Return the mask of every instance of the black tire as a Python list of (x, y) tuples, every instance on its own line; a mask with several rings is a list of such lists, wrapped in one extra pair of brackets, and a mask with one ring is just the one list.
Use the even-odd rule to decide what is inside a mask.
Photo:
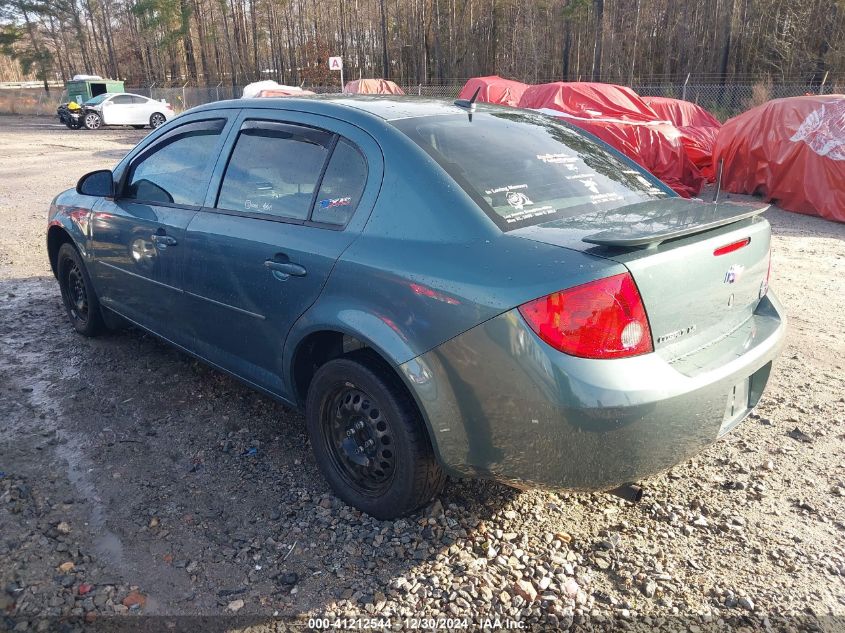
[(63, 302), (69, 319), (77, 332), (86, 336), (93, 337), (101, 333), (105, 328), (100, 309), (100, 305), (89, 276), (80, 256), (75, 247), (69, 243), (64, 243), (58, 251), (56, 270)]
[(423, 421), (415, 404), (390, 369), (368, 357), (360, 355), (353, 358), (345, 357), (329, 361), (318, 369), (310, 384), (306, 401), (306, 423), (316, 460), (322, 472), (337, 496), (347, 503), (378, 519), (387, 520), (407, 515), (428, 503), (444, 487), (445, 475), (434, 455)]
[(96, 130), (102, 127), (102, 117), (96, 112), (92, 112), (85, 113), (84, 118), (84, 124), (87, 129), (92, 130)]
[(163, 114), (156, 112), (151, 115), (149, 123), (150, 127), (154, 129), (158, 128), (166, 122), (166, 118)]

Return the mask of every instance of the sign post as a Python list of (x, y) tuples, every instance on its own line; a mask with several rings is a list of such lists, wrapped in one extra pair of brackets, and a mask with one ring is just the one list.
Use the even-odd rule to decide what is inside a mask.
[(343, 72), (343, 64), (342, 57), (338, 56), (331, 56), (328, 61), (330, 71), (339, 71), (340, 73), (341, 92), (343, 92), (344, 87)]

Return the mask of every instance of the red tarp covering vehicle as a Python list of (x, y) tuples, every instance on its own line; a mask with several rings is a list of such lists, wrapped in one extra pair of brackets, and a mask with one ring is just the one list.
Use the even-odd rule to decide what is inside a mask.
[(713, 146), (721, 124), (713, 115), (699, 105), (687, 101), (665, 97), (643, 97), (643, 101), (653, 110), (661, 120), (668, 120), (682, 132), (681, 140), (689, 157), (709, 182), (715, 181), (715, 171), (712, 164), (712, 154)]
[(402, 88), (392, 81), (383, 79), (360, 79), (347, 82), (344, 88), (344, 93), (359, 94), (383, 94), (406, 95)]
[(722, 188), (735, 193), (758, 194), (790, 211), (819, 216), (845, 223), (845, 95), (795, 97), (773, 100), (729, 120), (722, 127), (717, 138), (713, 155), (714, 165), (723, 160)]
[(683, 197), (697, 196), (705, 178), (687, 154), (682, 140), (683, 132), (669, 123), (661, 122), (655, 112), (631, 89), (609, 84), (574, 82), (557, 82), (528, 87), (519, 103), (520, 107), (535, 109), (557, 116), (595, 135), (644, 167)]
[(721, 127), (721, 123), (715, 117), (702, 107), (694, 103), (678, 99), (663, 97), (642, 97), (643, 101), (655, 112), (659, 119), (669, 121), (679, 127)]
[(470, 99), (478, 88), (481, 88), (476, 101), (517, 107), (520, 100), (528, 85), (520, 82), (505, 79), (495, 76), (477, 77), (469, 79), (458, 94), (458, 99)]
[(561, 111), (576, 117), (588, 119), (617, 119), (634, 122), (652, 122), (659, 119), (655, 112), (630, 88), (609, 84), (589, 82), (554, 82), (530, 86), (526, 89), (519, 103), (519, 107), (536, 109), (547, 108)]

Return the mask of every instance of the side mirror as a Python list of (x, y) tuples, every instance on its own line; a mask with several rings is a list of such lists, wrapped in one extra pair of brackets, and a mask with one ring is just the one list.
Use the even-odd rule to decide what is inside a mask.
[(77, 193), (84, 195), (103, 197), (114, 197), (114, 184), (112, 170), (97, 170), (84, 175), (78, 182), (76, 188)]

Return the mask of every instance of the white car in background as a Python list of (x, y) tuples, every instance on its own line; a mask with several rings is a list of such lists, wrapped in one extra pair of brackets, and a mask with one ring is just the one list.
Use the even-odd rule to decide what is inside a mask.
[(84, 102), (83, 106), (85, 110), (84, 121), (86, 128), (93, 130), (98, 129), (105, 125), (130, 125), (138, 129), (148, 126), (155, 129), (176, 115), (169, 103), (158, 101), (139, 95), (128, 93), (104, 93)]

